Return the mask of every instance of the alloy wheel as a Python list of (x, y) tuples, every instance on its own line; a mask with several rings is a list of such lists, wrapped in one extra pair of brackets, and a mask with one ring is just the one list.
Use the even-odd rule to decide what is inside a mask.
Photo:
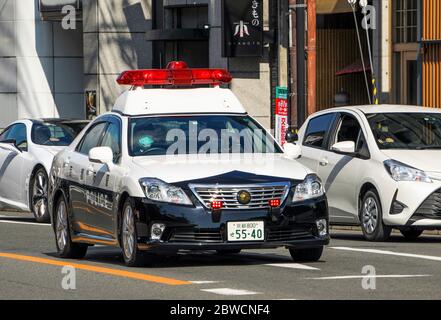
[(63, 201), (59, 204), (57, 212), (56, 229), (57, 242), (59, 250), (63, 251), (66, 246), (68, 239), (67, 211), (66, 208), (64, 201)]
[(35, 215), (39, 218), (41, 218), (45, 216), (48, 210), (47, 203), (48, 182), (46, 177), (44, 173), (41, 171), (37, 173), (34, 179), (33, 190), (32, 204), (34, 211)]
[(127, 206), (124, 212), (123, 225), (123, 235), (122, 233), (123, 241), (123, 248), (126, 258), (131, 259), (135, 250), (134, 245), (135, 247), (135, 231), (133, 211), (130, 205), (128, 206)]
[(372, 234), (376, 230), (378, 223), (379, 212), (378, 207), (376, 200), (372, 197), (368, 197), (365, 201), (363, 207), (363, 226), (367, 233)]

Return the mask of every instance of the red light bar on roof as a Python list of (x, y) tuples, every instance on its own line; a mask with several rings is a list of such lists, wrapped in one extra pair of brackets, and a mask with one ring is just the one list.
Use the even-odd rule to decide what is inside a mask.
[(138, 86), (138, 87), (150, 85), (156, 86), (181, 86), (204, 85), (220, 85), (224, 83), (230, 83), (232, 79), (231, 75), (227, 70), (221, 69), (190, 69), (185, 62), (179, 61), (168, 63), (167, 69), (136, 70), (126, 71), (119, 76), (117, 80), (118, 84), (125, 85)]

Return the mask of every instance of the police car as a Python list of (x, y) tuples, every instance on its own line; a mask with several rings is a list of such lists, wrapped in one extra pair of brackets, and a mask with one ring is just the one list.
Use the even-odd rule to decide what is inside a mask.
[(296, 161), (300, 151), (297, 146), (290, 144), (283, 150), (265, 130), (246, 111), (231, 91), (224, 87), (233, 80), (227, 70), (211, 69), (191, 69), (183, 62), (173, 62), (164, 70), (133, 70), (122, 73), (118, 79), (119, 84), (133, 86), (118, 98), (112, 111), (99, 117), (85, 129), (70, 146), (55, 157), (50, 176), (50, 209), (58, 254), (64, 258), (84, 258), (89, 245), (120, 246), (127, 266), (139, 266), (144, 260), (143, 253), (173, 253), (182, 250), (212, 250), (222, 254), (238, 253), (243, 249), (252, 249), (286, 247), (295, 261), (316, 261), (320, 259), (324, 246), (329, 243), (327, 199), (320, 180), (316, 175)]

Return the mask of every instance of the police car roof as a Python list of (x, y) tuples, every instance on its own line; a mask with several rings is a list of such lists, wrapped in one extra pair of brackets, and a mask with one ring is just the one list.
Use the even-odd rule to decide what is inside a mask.
[(117, 100), (114, 106), (113, 111), (129, 116), (180, 114), (246, 114), (246, 111), (240, 102), (230, 89), (224, 89), (219, 87), (209, 88), (191, 88), (144, 89), (140, 88), (124, 92)]

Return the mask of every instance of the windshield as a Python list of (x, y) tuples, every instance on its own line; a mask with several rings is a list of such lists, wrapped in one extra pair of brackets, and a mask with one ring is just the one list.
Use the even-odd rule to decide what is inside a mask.
[(33, 143), (38, 145), (53, 146), (69, 146), (85, 126), (87, 124), (79, 123), (72, 124), (66, 123), (34, 123), (32, 130), (32, 139)]
[(199, 116), (177, 116), (154, 118), (150, 117), (130, 119), (129, 150), (131, 156), (176, 155), (201, 154), (219, 154), (270, 153), (278, 153), (282, 152), (271, 136), (249, 116), (205, 115)]
[(368, 114), (367, 118), (375, 138), (380, 149), (397, 149), (420, 150), (441, 149), (441, 114), (435, 113), (381, 113), (377, 114)]

